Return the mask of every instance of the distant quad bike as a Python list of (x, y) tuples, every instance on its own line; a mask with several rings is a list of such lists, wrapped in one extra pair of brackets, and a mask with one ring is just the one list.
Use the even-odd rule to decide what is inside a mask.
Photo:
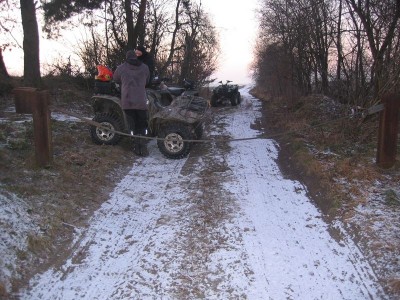
[(241, 101), (241, 97), (238, 86), (237, 84), (228, 84), (233, 81), (227, 80), (225, 84), (221, 81), (220, 80), (220, 85), (215, 88), (214, 89), (212, 93), (211, 100), (211, 106), (214, 107), (221, 106), (228, 102), (229, 103), (233, 106), (237, 106)]
[[(147, 136), (157, 138), (157, 145), (161, 153), (166, 157), (172, 159), (178, 159), (186, 157), (190, 151), (193, 141), (202, 137), (204, 124), (203, 120), (208, 110), (208, 102), (203, 98), (194, 96), (182, 95), (174, 98), (166, 91), (147, 89), (148, 107), (148, 131)], [(123, 132), (129, 134), (129, 128), (124, 111), (120, 105), (120, 96), (111, 88), (104, 90), (94, 89), (98, 92), (92, 97), (94, 116), (93, 121), (100, 123), (103, 127), (90, 126), (90, 136), (95, 144), (115, 145), (126, 135), (121, 135), (113, 131)]]

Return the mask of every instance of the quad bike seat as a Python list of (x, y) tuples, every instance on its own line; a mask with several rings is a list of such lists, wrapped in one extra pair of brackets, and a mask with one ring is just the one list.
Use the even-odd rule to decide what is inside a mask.
[(184, 91), (185, 93), (185, 88), (177, 87), (168, 87), (167, 89), (171, 94), (175, 96), (180, 96)]

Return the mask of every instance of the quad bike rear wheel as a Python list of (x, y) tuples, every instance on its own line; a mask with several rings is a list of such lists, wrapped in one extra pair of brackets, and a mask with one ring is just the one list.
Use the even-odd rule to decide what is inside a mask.
[(211, 99), (210, 103), (211, 107), (216, 107), (218, 106), (218, 102), (219, 98), (218, 95), (214, 94), (213, 94), (211, 98)]
[(93, 142), (100, 145), (102, 144), (107, 145), (116, 145), (120, 140), (123, 137), (113, 131), (122, 131), (123, 126), (120, 118), (113, 114), (107, 113), (99, 113), (101, 114), (96, 114), (92, 121), (102, 124), (102, 127), (90, 126), (90, 131), (91, 137)]
[(186, 140), (193, 140), (191, 132), (187, 125), (176, 123), (172, 124), (166, 125), (160, 131), (158, 137), (165, 140), (157, 140), (157, 145), (161, 153), (166, 157), (172, 159), (180, 159), (186, 157), (190, 151), (191, 147), (191, 143)]

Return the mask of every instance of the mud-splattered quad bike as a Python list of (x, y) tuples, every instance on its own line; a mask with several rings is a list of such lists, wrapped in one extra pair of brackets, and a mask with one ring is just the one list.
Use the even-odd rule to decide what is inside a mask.
[(214, 88), (212, 93), (211, 100), (211, 106), (215, 107), (223, 105), (227, 102), (229, 102), (232, 106), (236, 106), (240, 104), (241, 100), (241, 95), (239, 91), (239, 88), (237, 84), (229, 84), (233, 81), (227, 80), (225, 84), (221, 81), (220, 80), (220, 85)]
[[(171, 95), (166, 91), (159, 91), (151, 89), (147, 89), (148, 107), (148, 132), (147, 136), (157, 138), (157, 145), (161, 153), (166, 157), (172, 159), (178, 159), (186, 157), (190, 151), (193, 141), (202, 137), (204, 125), (203, 122), (209, 107), (208, 103), (203, 97), (189, 96), (180, 96), (172, 100)], [(96, 94), (92, 98), (93, 104), (94, 116), (93, 121), (101, 124), (101, 127), (91, 126), (90, 132), (93, 142), (97, 144), (116, 145), (124, 135), (116, 133), (117, 131), (129, 134), (129, 129), (126, 117), (124, 112), (120, 105), (120, 99), (118, 95)]]

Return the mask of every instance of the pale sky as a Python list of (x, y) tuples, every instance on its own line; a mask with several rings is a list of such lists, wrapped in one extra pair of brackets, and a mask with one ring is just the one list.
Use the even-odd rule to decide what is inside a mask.
[[(209, 13), (212, 22), (216, 27), (220, 39), (221, 53), (219, 61), (219, 70), (212, 76), (219, 81), (233, 80), (233, 83), (242, 84), (251, 82), (249, 75), (249, 66), (252, 60), (253, 54), (253, 50), (258, 27), (255, 12), (259, 0), (247, 0), (247, 2), (227, 0), (201, 0), (205, 11)], [(41, 52), (41, 58), (42, 70), (46, 64), (51, 63), (61, 55), (67, 55), (64, 53), (72, 53), (76, 40), (65, 41), (65, 39), (57, 42), (47, 40), (42, 38), (40, 42)], [(11, 51), (5, 51), (3, 55), (8, 72), (12, 75), (22, 75), (23, 65), (23, 51), (15, 48)]]
[(255, 11), (260, 0), (235, 1), (229, 0), (202, 0), (204, 8), (210, 15), (211, 20), (216, 27), (219, 33), (221, 50), (220, 69), (214, 76), (219, 80), (231, 80), (235, 83), (241, 84), (250, 82), (249, 73), (249, 66), (253, 58), (253, 50), (258, 28)]

